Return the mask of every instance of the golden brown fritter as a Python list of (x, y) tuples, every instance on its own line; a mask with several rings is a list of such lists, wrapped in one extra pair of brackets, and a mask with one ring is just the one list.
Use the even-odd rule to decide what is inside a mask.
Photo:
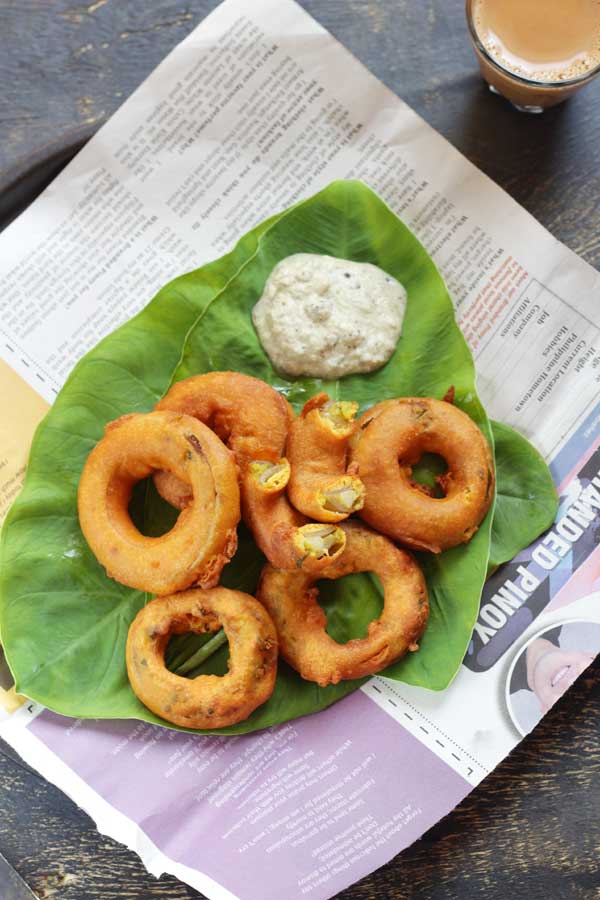
[[(485, 437), (470, 417), (449, 402), (428, 398), (400, 398), (379, 403), (360, 417), (351, 448), (351, 460), (366, 488), (365, 504), (359, 515), (373, 528), (412, 548), (438, 552), (471, 540), (493, 501), (495, 480), (492, 453)], [(412, 481), (412, 468), (425, 453), (439, 454), (445, 461), (449, 470), (437, 480), (445, 496), (438, 498), (429, 496)]]
[[(208, 590), (192, 590), (154, 599), (138, 613), (129, 630), (126, 653), (127, 671), (132, 688), (142, 703), (159, 716), (177, 725), (195, 729), (211, 729), (222, 728), (244, 720), (259, 706), (266, 702), (273, 692), (277, 670), (278, 641), (274, 625), (266, 610), (255, 598), (242, 592), (218, 587)], [(169, 671), (165, 666), (164, 654), (171, 635), (192, 632), (202, 634), (216, 631), (222, 626), (229, 641), (229, 671), (225, 676), (200, 675), (195, 678), (184, 678)]]
[[(239, 471), (243, 517), (260, 549), (276, 567), (296, 569), (299, 565), (315, 572), (327, 565), (341, 553), (344, 543), (344, 534), (335, 528), (326, 528), (310, 522), (292, 507), (285, 492), (290, 474), (290, 467), (284, 453), (289, 426), (294, 417), (291, 407), (285, 398), (271, 386), (258, 379), (237, 372), (213, 372), (191, 377), (175, 384), (157, 405), (156, 409), (171, 409), (194, 416), (212, 428), (227, 444), (235, 456)], [(170, 473), (159, 473), (155, 478), (156, 487), (164, 498), (178, 508), (184, 508), (189, 498), (185, 486)]]
[[(111, 578), (136, 589), (158, 594), (166, 594), (198, 584), (208, 588), (218, 582), (222, 568), (234, 554), (237, 546), (236, 526), (240, 518), (240, 502), (236, 467), (232, 454), (212, 431), (191, 417), (167, 411), (124, 416), (107, 426), (105, 434), (88, 457), (80, 481), (78, 493), (78, 508), (81, 527), (90, 547)], [(143, 536), (132, 522), (128, 509), (134, 484), (160, 469), (167, 469), (191, 487), (192, 501), (180, 514), (172, 530), (158, 537)]]
[(364, 487), (360, 479), (347, 470), (348, 443), (356, 427), (354, 419), (359, 404), (345, 401), (330, 402), (327, 394), (321, 392), (306, 403), (300, 415), (291, 423), (285, 452), (291, 467), (288, 494), (294, 507), (314, 520), (328, 523), (339, 522), (362, 507), (364, 500)]
[(306, 679), (323, 686), (376, 673), (397, 660), (408, 650), (415, 651), (428, 620), (429, 608), (425, 579), (419, 567), (410, 554), (398, 548), (388, 539), (355, 522), (347, 522), (340, 526), (346, 534), (346, 546), (342, 556), (320, 573), (319, 578), (336, 579), (355, 572), (374, 572), (380, 579), (384, 592), (384, 608), (380, 618), (370, 623), (366, 637), (340, 644), (326, 633), (326, 615), (317, 602), (318, 590), (314, 586), (315, 577), (300, 570), (295, 572), (280, 570), (268, 565), (264, 568), (256, 596), (271, 615), (277, 630), (282, 657)]

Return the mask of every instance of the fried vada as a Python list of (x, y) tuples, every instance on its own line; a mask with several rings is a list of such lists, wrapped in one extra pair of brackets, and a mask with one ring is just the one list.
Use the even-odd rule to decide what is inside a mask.
[(281, 655), (305, 679), (324, 686), (377, 673), (397, 660), (407, 651), (416, 651), (429, 617), (429, 607), (426, 583), (420, 568), (410, 554), (398, 548), (387, 538), (356, 522), (344, 522), (340, 527), (346, 535), (346, 546), (343, 554), (319, 574), (321, 578), (336, 579), (352, 573), (373, 572), (379, 577), (384, 591), (384, 608), (380, 617), (369, 624), (367, 636), (340, 644), (326, 633), (326, 614), (318, 603), (318, 590), (314, 585), (315, 577), (301, 570), (293, 572), (277, 569), (268, 564), (263, 570), (256, 597), (266, 608), (273, 620), (278, 634)]
[[(166, 594), (198, 584), (203, 587), (211, 587), (218, 582), (222, 568), (234, 554), (237, 546), (236, 527), (240, 518), (240, 501), (236, 467), (232, 454), (212, 431), (192, 417), (168, 411), (127, 415), (107, 425), (104, 436), (92, 451), (84, 466), (78, 490), (78, 511), (82, 531), (91, 549), (110, 577), (130, 587), (156, 594)], [(191, 487), (191, 501), (181, 513), (172, 529), (159, 537), (144, 536), (132, 522), (128, 509), (134, 483), (164, 468)]]
[[(468, 541), (472, 538), (491, 505), (494, 495), (495, 479), (492, 453), (484, 435), (468, 415), (448, 401), (429, 398), (401, 398), (381, 402), (363, 414), (351, 443), (351, 462), (366, 487), (365, 503), (359, 514), (370, 526), (411, 548), (426, 550), (436, 553)], [(445, 460), (448, 472), (436, 479), (444, 497), (429, 496), (412, 478), (412, 469), (425, 453), (437, 454)]]
[(307, 572), (316, 573), (329, 565), (342, 554), (345, 544), (345, 534), (337, 525), (310, 522), (290, 504), (283, 487), (287, 477), (281, 478), (278, 473), (266, 477), (261, 463), (247, 463), (242, 475), (242, 508), (244, 520), (253, 533), (254, 539), (271, 564), (277, 568), (292, 570), (300, 568)]
[(290, 405), (283, 395), (262, 380), (239, 372), (225, 371), (205, 373), (189, 377), (174, 384), (167, 393), (156, 405), (156, 409), (166, 409), (192, 416), (211, 428), (229, 447), (237, 459), (263, 459), (273, 462), (283, 455), (289, 424), (294, 415)]
[[(290, 475), (290, 466), (284, 454), (289, 427), (295, 416), (287, 400), (271, 386), (254, 377), (235, 372), (212, 372), (191, 377), (175, 384), (157, 405), (155, 409), (170, 409), (193, 416), (212, 428), (234, 453), (239, 472), (243, 517), (260, 548), (274, 566), (293, 569), (301, 565), (312, 571), (317, 571), (327, 565), (343, 551), (345, 537), (339, 529), (312, 523), (292, 508), (285, 491)], [(184, 508), (189, 501), (189, 490), (171, 473), (158, 473), (155, 477), (156, 488), (166, 500), (178, 508)]]
[(291, 471), (288, 487), (288, 495), (295, 508), (316, 521), (328, 523), (341, 521), (363, 507), (365, 490), (361, 480), (347, 470), (348, 443), (355, 429), (355, 417), (358, 407), (357, 403), (345, 401), (330, 401), (327, 394), (321, 392), (306, 403), (301, 413), (290, 425), (286, 448), (286, 455), (290, 463)]
[[(130, 627), (126, 647), (127, 671), (132, 688), (142, 703), (158, 716), (174, 724), (194, 729), (218, 729), (243, 721), (258, 707), (267, 701), (273, 692), (277, 670), (278, 641), (274, 624), (264, 607), (253, 597), (242, 592), (217, 587), (209, 590), (191, 590), (154, 599), (139, 612)], [(191, 679), (179, 676), (166, 669), (164, 657), (170, 636), (191, 632), (203, 634), (217, 631), (222, 625), (229, 642), (228, 673), (222, 676), (201, 675)]]

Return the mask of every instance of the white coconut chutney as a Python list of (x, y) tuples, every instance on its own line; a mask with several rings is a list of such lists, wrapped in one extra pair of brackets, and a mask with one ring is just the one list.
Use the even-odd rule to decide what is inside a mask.
[(392, 356), (400, 335), (406, 303), (406, 290), (396, 279), (372, 264), (352, 262), (330, 256), (303, 253), (284, 258), (272, 271), (265, 285), (263, 293), (253, 310), (253, 321), (263, 348), (277, 369), (286, 375), (318, 377), (328, 380), (354, 373), (365, 373), (379, 368)]

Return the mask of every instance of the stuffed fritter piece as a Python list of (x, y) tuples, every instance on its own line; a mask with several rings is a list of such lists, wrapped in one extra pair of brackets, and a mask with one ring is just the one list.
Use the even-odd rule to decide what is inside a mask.
[(291, 471), (288, 487), (288, 495), (295, 508), (316, 521), (334, 523), (342, 520), (363, 507), (365, 490), (360, 479), (347, 470), (348, 454), (348, 445), (356, 427), (354, 419), (359, 404), (346, 401), (330, 401), (327, 394), (321, 393), (309, 400), (298, 417), (291, 423), (286, 448), (286, 455), (290, 463)]

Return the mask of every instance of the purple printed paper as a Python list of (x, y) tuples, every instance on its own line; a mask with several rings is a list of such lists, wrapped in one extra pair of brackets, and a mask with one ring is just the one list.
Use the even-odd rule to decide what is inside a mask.
[(469, 792), (471, 786), (359, 691), (324, 712), (258, 734), (231, 738), (186, 735), (143, 723), (68, 720), (46, 711), (34, 720), (29, 730), (119, 811), (137, 823), (166, 855), (213, 878), (242, 900), (256, 900), (256, 885), (261, 884), (261, 900), (279, 900), (283, 897), (327, 898), (400, 852), (449, 811)]

